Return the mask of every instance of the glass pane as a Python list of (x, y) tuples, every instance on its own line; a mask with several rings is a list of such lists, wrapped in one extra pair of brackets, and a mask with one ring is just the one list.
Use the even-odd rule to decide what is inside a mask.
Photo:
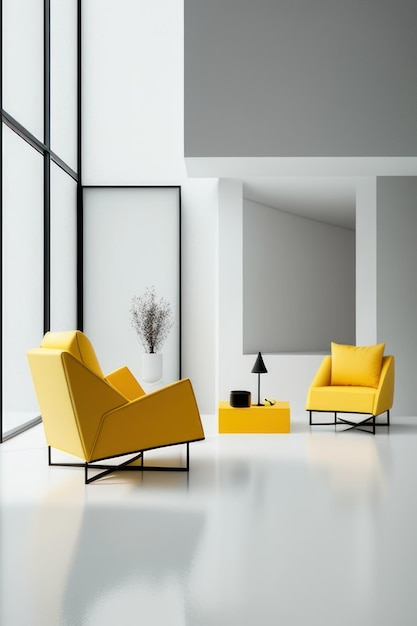
[(3, 265), (3, 433), (39, 415), (38, 407), (26, 357), (27, 350), (40, 344), (43, 333), (43, 160), (41, 156), (7, 127), (3, 126), (3, 243), (2, 247)]
[(40, 140), (43, 141), (43, 6), (43, 0), (3, 0), (3, 108)]
[(76, 280), (77, 270), (76, 263), (77, 259), (76, 240), (76, 209), (77, 187), (76, 182), (57, 166), (52, 163), (51, 168), (51, 330), (68, 330), (76, 328)]
[(53, 2), (51, 6), (51, 146), (53, 151), (76, 171), (77, 165), (77, 4), (75, 0), (61, 0), (57, 2)]

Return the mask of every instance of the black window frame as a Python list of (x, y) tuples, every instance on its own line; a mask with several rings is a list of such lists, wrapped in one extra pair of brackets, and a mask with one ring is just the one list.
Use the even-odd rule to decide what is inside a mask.
[[(82, 43), (82, 0), (76, 0), (77, 20), (77, 40), (76, 44), (77, 66), (76, 86), (77, 110), (76, 148), (77, 152), (77, 167), (76, 171), (51, 149), (51, 0), (43, 0), (43, 116), (44, 120), (43, 141), (33, 135), (30, 131), (3, 108), (3, 48), (0, 49), (0, 96), (1, 116), (0, 139), (1, 148), (0, 155), (0, 205), (2, 225), (2, 240), (5, 235), (3, 231), (3, 123), (7, 126), (43, 157), (43, 302), (43, 330), (45, 334), (50, 329), (51, 317), (51, 163), (55, 164), (76, 182), (77, 186), (76, 212), (77, 216), (77, 286), (76, 303), (78, 327), (82, 328), (82, 279), (83, 271), (82, 248), (82, 176), (81, 129), (82, 77), (81, 73)], [(0, 386), (1, 411), (0, 418), (0, 444), (41, 422), (40, 416), (6, 432), (3, 429), (3, 358), (0, 364), (1, 381)], [(0, 0), (0, 29), (3, 34), (3, 0)], [(3, 312), (4, 298), (2, 290), (1, 299), (1, 320), (3, 329)], [(0, 350), (3, 357), (3, 333), (0, 339)], [(1, 271), (3, 276), (3, 258), (0, 259)]]

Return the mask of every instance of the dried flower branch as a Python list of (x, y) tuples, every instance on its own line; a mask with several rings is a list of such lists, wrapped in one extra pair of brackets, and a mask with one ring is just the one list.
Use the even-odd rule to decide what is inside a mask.
[(146, 288), (145, 293), (141, 296), (134, 296), (131, 303), (130, 314), (131, 323), (144, 347), (146, 353), (156, 353), (163, 345), (174, 323), (173, 316), (169, 302), (161, 298), (157, 300), (154, 287)]

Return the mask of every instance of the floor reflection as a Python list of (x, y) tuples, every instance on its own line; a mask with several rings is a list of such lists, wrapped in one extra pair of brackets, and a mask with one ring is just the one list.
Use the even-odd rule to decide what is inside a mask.
[(307, 457), (311, 471), (325, 481), (331, 488), (337, 498), (346, 502), (366, 500), (371, 496), (376, 499), (382, 496), (385, 490), (385, 480), (377, 442), (375, 436), (355, 433), (348, 434), (338, 433), (327, 433), (325, 434), (315, 434), (310, 437), (307, 448)]
[[(52, 625), (117, 624), (115, 612), (132, 608), (139, 617), (149, 615), (150, 605), (160, 621), (154, 623), (185, 624), (183, 594), (205, 522), (205, 513), (197, 507), (183, 506), (188, 497), (188, 484), (186, 475), (156, 472), (143, 475), (131, 473), (116, 474), (96, 485), (84, 487), (82, 472), (71, 469), (61, 469), (53, 475), (62, 477), (57, 486), (49, 488), (31, 515), (28, 542), (27, 581), (32, 601), (32, 615), (41, 617), (38, 626)], [(155, 507), (151, 502), (156, 494), (158, 503)], [(113, 500), (118, 489), (118, 502)], [(121, 491), (126, 497), (119, 500)], [(139, 496), (142, 502), (135, 500)]]

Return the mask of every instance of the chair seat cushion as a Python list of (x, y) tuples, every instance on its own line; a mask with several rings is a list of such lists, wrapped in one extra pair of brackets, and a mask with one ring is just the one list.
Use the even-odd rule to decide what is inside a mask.
[(311, 389), (308, 403), (307, 410), (324, 411), (362, 413), (373, 413), (375, 397), (376, 397), (376, 389), (372, 387), (356, 386), (335, 386), (316, 387)]
[(377, 388), (379, 383), (380, 376), (385, 345), (384, 343), (368, 346), (356, 346), (339, 344), (332, 342), (331, 347), (332, 362), (331, 371), (331, 384), (339, 386), (351, 385)]

